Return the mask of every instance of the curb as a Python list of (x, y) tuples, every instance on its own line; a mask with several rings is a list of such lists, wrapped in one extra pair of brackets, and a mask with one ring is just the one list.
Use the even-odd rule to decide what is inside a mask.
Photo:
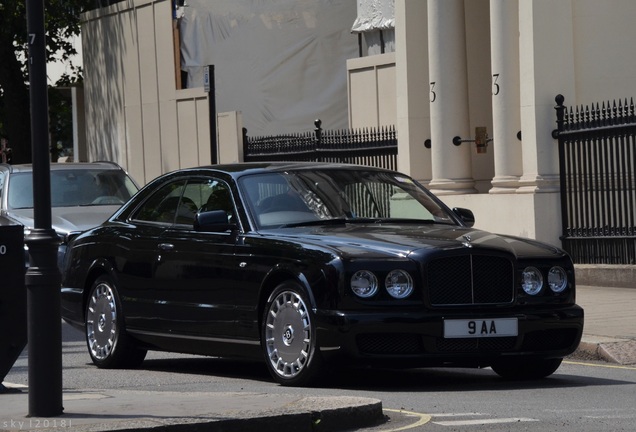
[[(339, 408), (310, 410), (306, 412), (292, 414), (283, 412), (273, 413), (269, 416), (240, 419), (227, 419), (205, 424), (198, 424), (194, 430), (199, 431), (198, 426), (205, 426), (205, 431), (216, 432), (244, 432), (248, 430), (257, 430), (261, 432), (278, 432), (288, 430), (298, 432), (341, 431), (378, 426), (386, 421), (383, 413), (381, 400), (376, 400), (356, 406), (346, 406)], [(302, 402), (312, 405), (311, 397)], [(176, 430), (182, 430), (178, 426)]]
[(579, 345), (577, 351), (587, 357), (598, 360), (602, 360), (610, 363), (622, 365), (636, 365), (636, 340), (628, 339), (622, 339), (598, 336), (594, 337), (584, 338)]
[(193, 393), (175, 394), (171, 392), (114, 390), (103, 391), (85, 390), (74, 390), (66, 393), (63, 414), (52, 419), (25, 416), (24, 411), (28, 394), (24, 388), (8, 384), (5, 388), (14, 390), (2, 395), (3, 403), (0, 407), (0, 430), (50, 432), (59, 431), (62, 426), (66, 432), (123, 432), (144, 431), (171, 432), (181, 431), (242, 432), (256, 430), (260, 432), (274, 432), (287, 431), (310, 432), (355, 430), (382, 425), (386, 420), (380, 399), (348, 396), (301, 396), (292, 394), (272, 396), (258, 393)]
[(577, 285), (596, 286), (601, 287), (636, 288), (636, 265), (582, 264), (575, 264), (576, 281)]

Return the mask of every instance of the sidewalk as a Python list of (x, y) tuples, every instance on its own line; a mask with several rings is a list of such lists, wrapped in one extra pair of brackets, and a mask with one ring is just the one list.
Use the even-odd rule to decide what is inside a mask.
[(0, 431), (55, 431), (60, 432), (135, 431), (148, 430), (165, 432), (170, 431), (210, 431), (214, 432), (277, 431), (336, 431), (377, 425), (383, 420), (382, 403), (376, 399), (340, 396), (334, 397), (317, 397), (294, 395), (273, 395), (250, 393), (201, 392), (197, 393), (116, 390), (64, 391), (64, 415), (50, 418), (29, 418), (25, 416), (28, 405), (28, 392), (0, 394)]
[[(0, 431), (66, 431), (70, 432), (151, 430), (156, 431), (210, 431), (243, 432), (247, 430), (271, 431), (332, 431), (363, 428), (383, 423), (382, 401), (377, 399), (339, 396), (323, 397), (278, 394), (201, 392), (195, 393), (118, 390), (72, 390), (64, 392), (64, 415), (50, 418), (27, 418), (28, 394), (25, 388), (12, 388), (11, 384), (5, 383), (11, 392), (0, 395)], [(573, 357), (599, 359), (618, 364), (636, 364), (636, 289), (577, 286), (577, 303), (585, 309), (585, 331), (580, 347)]]
[(584, 335), (579, 347), (579, 351), (594, 358), (599, 358), (609, 362), (626, 365), (631, 364), (636, 364), (636, 288), (618, 288), (583, 286), (577, 286), (577, 303), (585, 309)]

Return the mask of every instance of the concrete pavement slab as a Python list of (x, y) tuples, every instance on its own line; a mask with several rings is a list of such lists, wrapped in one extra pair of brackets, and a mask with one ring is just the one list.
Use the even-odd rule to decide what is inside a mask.
[(60, 416), (47, 418), (27, 417), (28, 393), (24, 391), (0, 394), (0, 431), (63, 431), (67, 432), (126, 431), (150, 430), (154, 431), (242, 431), (248, 430), (269, 431), (336, 431), (376, 425), (384, 421), (381, 401), (376, 399), (344, 396), (323, 397), (253, 393), (196, 392), (192, 393), (119, 390), (66, 390), (63, 395), (64, 413)]
[(577, 303), (583, 307), (585, 312), (584, 334), (578, 350), (591, 357), (614, 363), (626, 365), (636, 364), (636, 289), (620, 287), (606, 287), (579, 285), (577, 289)]

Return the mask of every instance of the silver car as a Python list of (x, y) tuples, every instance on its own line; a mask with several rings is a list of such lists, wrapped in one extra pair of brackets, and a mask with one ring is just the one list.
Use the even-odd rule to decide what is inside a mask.
[[(130, 176), (118, 164), (111, 162), (93, 162), (91, 163), (55, 163), (50, 165), (50, 175), (52, 218), (52, 227), (63, 240), (71, 233), (84, 231), (98, 225), (106, 220), (125, 202), (137, 192), (138, 186)], [(32, 165), (28, 164), (18, 165), (0, 164), (0, 225), (11, 224), (22, 224), (25, 228), (25, 236), (33, 228), (34, 222)], [(60, 248), (60, 257), (63, 253), (65, 248), (64, 241)]]

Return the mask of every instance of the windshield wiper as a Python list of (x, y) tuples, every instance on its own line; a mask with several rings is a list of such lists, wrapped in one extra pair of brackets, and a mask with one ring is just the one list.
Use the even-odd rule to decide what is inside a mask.
[(415, 225), (422, 224), (438, 224), (455, 225), (453, 222), (439, 221), (431, 219), (390, 218), (368, 218), (362, 217), (352, 218), (338, 217), (340, 218), (322, 219), (291, 223), (281, 225), (281, 228), (297, 227), (304, 226), (336, 225), (353, 224), (373, 224), (388, 223), (393, 224), (397, 223), (401, 224), (406, 223)]
[(416, 224), (426, 224), (445, 223), (430, 219), (423, 219), (401, 218), (367, 218), (362, 217), (356, 218), (347, 219), (348, 223), (396, 223), (403, 224), (401, 223)]
[(340, 218), (321, 219), (290, 223), (281, 225), (280, 228), (285, 228), (305, 226), (310, 226), (333, 225), (344, 225), (350, 220), (343, 217), (338, 217)]

